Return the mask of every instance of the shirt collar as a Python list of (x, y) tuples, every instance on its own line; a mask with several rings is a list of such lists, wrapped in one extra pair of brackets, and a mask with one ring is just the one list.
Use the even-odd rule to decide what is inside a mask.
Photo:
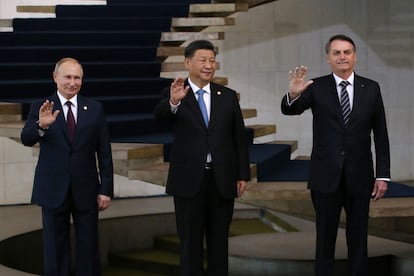
[(210, 94), (210, 83), (205, 86), (200, 88), (192, 82), (190, 78), (188, 78), (188, 81), (190, 86), (194, 93), (195, 95), (198, 90), (202, 89), (208, 94)]
[[(337, 88), (339, 85), (344, 79), (341, 78), (334, 73), (333, 74), (336, 84)], [(353, 71), (349, 78), (345, 80), (349, 82), (351, 86), (354, 86), (354, 78), (355, 76)]]
[(70, 99), (69, 100), (64, 97), (63, 96), (58, 90), (57, 93), (59, 99), (62, 106), (64, 106), (67, 101), (70, 101), (75, 108), (77, 105), (77, 95), (74, 96)]

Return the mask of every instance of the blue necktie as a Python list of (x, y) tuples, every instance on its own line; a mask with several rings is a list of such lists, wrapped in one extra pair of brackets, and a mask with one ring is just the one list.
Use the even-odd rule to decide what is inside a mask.
[(340, 83), (341, 89), (341, 110), (342, 112), (345, 125), (346, 127), (349, 121), (349, 117), (351, 112), (349, 98), (346, 88), (350, 83), (347, 81), (343, 81)]
[(203, 94), (207, 92), (201, 89), (196, 92), (196, 93), (198, 96), (198, 103), (205, 122), (206, 126), (208, 126), (208, 115), (206, 105), (203, 98)]

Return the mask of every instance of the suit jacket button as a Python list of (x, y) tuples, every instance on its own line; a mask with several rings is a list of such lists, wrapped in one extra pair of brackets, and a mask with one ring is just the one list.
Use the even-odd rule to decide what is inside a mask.
[(341, 155), (344, 156), (345, 155), (345, 151), (341, 151)]

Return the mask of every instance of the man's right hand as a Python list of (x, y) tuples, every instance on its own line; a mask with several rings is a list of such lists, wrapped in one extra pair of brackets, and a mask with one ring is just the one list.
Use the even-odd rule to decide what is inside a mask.
[(301, 95), (301, 94), (309, 85), (313, 83), (313, 80), (310, 80), (305, 83), (305, 79), (307, 74), (307, 67), (305, 66), (301, 66), (295, 68), (294, 72), (290, 71), (289, 72), (289, 80), (290, 78), (289, 87), (289, 91), (288, 93), (291, 100), (296, 98)]
[(40, 108), (39, 113), (39, 121), (38, 123), (41, 128), (47, 129), (49, 126), (55, 122), (57, 117), (60, 112), (60, 110), (56, 110), (52, 114), (54, 103), (55, 102), (49, 102), (49, 100), (46, 100), (42, 105)]
[(176, 78), (171, 85), (170, 90), (170, 103), (174, 105), (177, 105), (186, 95), (190, 88), (190, 86), (188, 86), (184, 87), (185, 78)]

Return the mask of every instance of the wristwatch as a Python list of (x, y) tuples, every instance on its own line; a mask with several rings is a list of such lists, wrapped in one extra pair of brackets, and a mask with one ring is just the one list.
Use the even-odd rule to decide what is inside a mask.
[(38, 120), (36, 123), (36, 125), (38, 130), (46, 131), (48, 128), (44, 128), (40, 127), (39, 122)]

